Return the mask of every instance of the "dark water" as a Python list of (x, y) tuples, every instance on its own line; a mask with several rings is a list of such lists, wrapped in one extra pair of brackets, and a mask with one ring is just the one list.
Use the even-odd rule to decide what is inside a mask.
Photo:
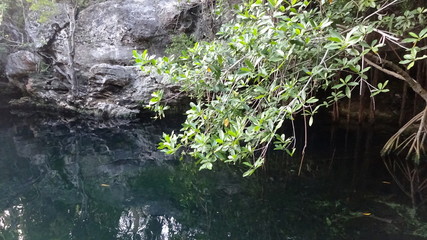
[(0, 122), (0, 239), (48, 240), (53, 239), (163, 239), (392, 239), (426, 239), (421, 236), (427, 232), (423, 219), (409, 218), (406, 214), (411, 214), (410, 200), (403, 197), (377, 155), (378, 150), (387, 132), (373, 132), (371, 128), (350, 130), (325, 128), (311, 133), (311, 141), (301, 177), (295, 176), (299, 166), (299, 158), (291, 159), (281, 154), (271, 156), (267, 168), (250, 178), (241, 178), (242, 170), (234, 167), (219, 166), (213, 171), (199, 172), (192, 162), (178, 161), (173, 157), (165, 156), (156, 150), (156, 143), (163, 132), (180, 127), (171, 120), (157, 123), (135, 123), (76, 121), (66, 120), (20, 119), (3, 113)]

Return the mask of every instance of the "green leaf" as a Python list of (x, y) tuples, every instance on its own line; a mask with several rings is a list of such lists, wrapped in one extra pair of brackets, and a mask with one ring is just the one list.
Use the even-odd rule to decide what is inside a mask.
[(420, 37), (416, 34), (412, 32), (409, 32), (409, 35), (417, 39)]
[(251, 163), (247, 162), (243, 162), (243, 164), (251, 168), (253, 168), (253, 165)]
[(202, 164), (199, 169), (200, 170), (206, 169), (211, 170), (212, 170), (213, 164), (211, 162), (207, 162), (207, 163)]
[(409, 59), (406, 60), (403, 60), (398, 63), (403, 64), (407, 64), (413, 61)]
[(138, 58), (139, 56), (138, 52), (135, 50), (133, 50), (132, 53), (134, 58)]
[(277, 0), (268, 0), (268, 1), (271, 5), (271, 6), (275, 7), (277, 3)]
[(252, 168), (248, 170), (249, 171), (244, 172), (243, 177), (247, 177), (252, 175), (255, 171), (256, 170)]
[(246, 59), (244, 61), (246, 65), (248, 68), (253, 70), (254, 68), (254, 66), (251, 61), (250, 61)]
[(418, 41), (418, 39), (412, 38), (406, 38), (401, 41), (404, 43), (413, 43)]
[(319, 99), (312, 97), (310, 98), (305, 102), (309, 104), (315, 103), (319, 101)]
[(334, 42), (338, 42), (338, 43), (342, 42), (342, 39), (337, 37), (330, 37), (327, 39)]
[(427, 28), (424, 28), (419, 34), (420, 38), (424, 38), (427, 37)]
[(351, 97), (351, 91), (349, 87), (347, 85), (345, 89), (345, 95), (348, 96), (346, 97), (350, 99)]

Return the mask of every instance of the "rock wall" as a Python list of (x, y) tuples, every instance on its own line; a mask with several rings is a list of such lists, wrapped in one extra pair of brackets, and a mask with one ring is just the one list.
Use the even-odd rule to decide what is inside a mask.
[[(73, 41), (75, 47), (74, 66), (77, 76), (77, 94), (71, 93), (72, 83), (65, 78), (69, 56), (68, 51), (70, 18), (66, 12), (71, 7), (64, 3), (59, 3), (51, 8), (52, 13), (46, 21), (40, 22), (40, 12), (28, 12), (25, 29), (31, 41), (32, 48), (28, 51), (21, 51), (10, 54), (7, 59), (6, 72), (9, 82), (20, 89), (25, 96), (24, 100), (14, 101), (14, 106), (25, 106), (30, 102), (37, 102), (42, 103), (44, 109), (58, 108), (96, 116), (109, 117), (132, 117), (140, 113), (141, 107), (149, 101), (152, 92), (159, 89), (164, 89), (166, 93), (166, 98), (179, 93), (177, 86), (165, 83), (162, 76), (148, 75), (143, 73), (133, 66), (132, 50), (140, 51), (148, 49), (151, 54), (162, 55), (173, 34), (183, 33), (200, 35), (212, 35), (212, 31), (202, 16), (204, 1), (162, 0), (112, 0), (93, 4), (79, 11), (76, 18), (76, 26)], [(180, 104), (180, 97), (174, 97), (176, 106)]]

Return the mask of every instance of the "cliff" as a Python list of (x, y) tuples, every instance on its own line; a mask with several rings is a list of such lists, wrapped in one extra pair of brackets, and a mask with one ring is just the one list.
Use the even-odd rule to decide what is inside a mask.
[[(213, 36), (212, 22), (204, 14), (207, 2), (199, 1), (161, 0), (113, 0), (102, 2), (95, 2), (84, 8), (75, 9), (70, 16), (70, 11), (73, 7), (65, 3), (58, 3), (46, 9), (36, 11), (30, 10), (26, 11), (23, 31), (28, 40), (24, 47), (9, 49), (2, 68), (10, 89), (19, 89), (21, 98), (16, 98), (11, 101), (12, 107), (48, 111), (63, 111), (100, 117), (115, 118), (124, 118), (135, 117), (143, 111), (143, 106), (148, 103), (153, 91), (163, 89), (167, 98), (174, 99), (172, 104), (178, 107), (183, 98), (178, 90), (178, 86), (166, 83), (163, 76), (143, 74), (134, 64), (132, 50), (141, 51), (147, 49), (152, 54), (162, 56), (172, 36), (183, 33), (201, 39)], [(49, 17), (40, 22), (41, 15)]]

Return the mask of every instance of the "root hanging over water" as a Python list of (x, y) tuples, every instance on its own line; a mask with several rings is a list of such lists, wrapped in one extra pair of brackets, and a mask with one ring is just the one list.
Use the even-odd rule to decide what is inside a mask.
[(425, 144), (426, 146), (427, 128), (426, 124), (427, 122), (427, 107), (415, 116), (410, 120), (391, 137), (384, 146), (381, 152), (382, 156), (388, 155), (392, 153), (396, 153), (399, 155), (406, 152), (406, 159), (412, 159), (418, 164), (421, 156), (426, 155), (426, 151)]

